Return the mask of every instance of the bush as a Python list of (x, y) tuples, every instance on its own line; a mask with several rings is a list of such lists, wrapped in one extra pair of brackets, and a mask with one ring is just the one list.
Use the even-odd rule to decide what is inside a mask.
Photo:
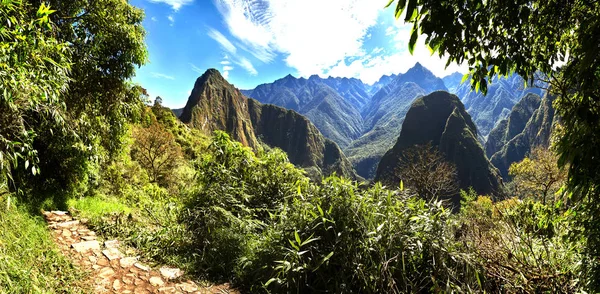
[(250, 149), (230, 140), (228, 135), (222, 132), (216, 132), (207, 154), (197, 164), (197, 188), (186, 205), (189, 211), (182, 220), (194, 236), (197, 253), (201, 256), (196, 267), (204, 269), (213, 276), (219, 278), (231, 278), (232, 270), (241, 257), (247, 255), (248, 241), (263, 230), (271, 216), (278, 213), (285, 198), (292, 195), (297, 181), (307, 181), (306, 177), (288, 161), (285, 153), (277, 149), (255, 155)]
[(581, 291), (584, 287), (579, 279), (583, 245), (583, 239), (571, 239), (570, 236), (577, 236), (580, 227), (576, 222), (574, 210), (565, 209), (559, 205), (546, 205), (531, 199), (521, 200), (513, 198), (493, 204), (488, 197), (480, 197), (475, 201), (466, 202), (458, 218), (462, 224), (456, 232), (463, 245), (462, 251), (471, 255), (471, 261), (483, 269), (484, 276), (481, 277), (487, 291), (491, 292), (556, 293), (571, 293)]

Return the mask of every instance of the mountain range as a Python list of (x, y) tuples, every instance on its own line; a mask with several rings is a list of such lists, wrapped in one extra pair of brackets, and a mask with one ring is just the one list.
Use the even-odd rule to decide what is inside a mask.
[[(440, 78), (418, 63), (404, 74), (386, 75), (370, 86), (355, 78), (322, 78), (316, 75), (305, 78), (297, 78), (291, 75), (249, 90), (237, 90), (215, 70), (209, 70), (197, 80), (185, 109), (173, 109), (183, 122), (206, 131), (225, 130), (245, 145), (256, 148), (262, 143), (285, 150), (292, 163), (305, 168), (316, 177), (334, 172), (351, 178), (382, 179), (380, 174), (389, 158), (382, 160), (385, 154), (393, 154), (401, 140), (412, 143), (410, 137), (402, 136), (407, 114), (417, 101), (421, 101), (430, 94), (449, 102), (443, 117), (434, 118), (444, 122), (456, 124), (456, 129), (450, 129), (446, 134), (453, 133), (462, 139), (453, 142), (474, 153), (470, 162), (486, 174), (492, 174), (488, 159), (499, 169), (500, 175), (506, 179), (509, 165), (525, 156), (533, 145), (547, 145), (551, 126), (554, 120), (550, 98), (539, 98), (543, 90), (523, 87), (523, 80), (517, 75), (493, 79), (486, 96), (472, 91), (468, 83), (461, 84), (464, 74), (456, 73)], [(461, 182), (476, 186), (478, 182), (487, 182), (490, 188), (478, 188), (480, 192), (497, 190), (498, 185), (492, 180), (493, 176), (486, 176), (487, 180), (475, 180), (464, 176)], [(424, 134), (441, 142), (451, 142), (447, 134), (442, 141), (441, 134)], [(452, 149), (453, 159), (466, 156)], [(456, 96), (446, 97), (440, 92), (455, 92)], [(450, 146), (441, 144), (438, 148), (449, 151)], [(472, 142), (471, 138), (476, 138), (478, 143)], [(466, 126), (460, 127), (463, 119)], [(422, 132), (427, 130), (416, 128)]]
[(359, 175), (366, 178), (373, 178), (378, 162), (385, 152), (392, 146), (400, 131), (404, 117), (414, 99), (437, 90), (447, 90), (443, 81), (418, 63), (404, 74), (382, 76), (380, 80), (372, 85), (368, 85), (357, 79), (341, 78), (321, 78), (315, 75), (308, 78), (296, 78), (289, 75), (272, 83), (259, 85), (255, 89), (242, 91), (246, 95), (261, 102), (273, 104), (297, 111), (309, 118), (324, 135), (338, 144), (345, 152)]
[(182, 122), (208, 133), (218, 130), (226, 131), (234, 139), (254, 149), (260, 148), (260, 144), (264, 143), (272, 147), (278, 147), (287, 153), (290, 162), (305, 169), (312, 178), (316, 179), (334, 173), (354, 179), (358, 179), (350, 163), (336, 143), (324, 137), (318, 129), (306, 118), (294, 111), (285, 109), (274, 105), (265, 105), (253, 99), (247, 98), (237, 89), (225, 80), (217, 70), (209, 69), (200, 77), (196, 81), (187, 103), (179, 117)]

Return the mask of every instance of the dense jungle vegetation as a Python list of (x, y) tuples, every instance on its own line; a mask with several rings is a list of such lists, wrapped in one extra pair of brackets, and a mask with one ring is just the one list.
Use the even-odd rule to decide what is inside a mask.
[[(136, 249), (145, 259), (181, 267), (192, 277), (214, 281), (228, 281), (244, 292), (305, 293), (309, 292), (394, 293), (417, 292), (600, 292), (598, 204), (600, 122), (598, 88), (600, 76), (599, 58), (600, 4), (593, 1), (516, 1), (508, 6), (499, 1), (451, 1), (399, 0), (395, 11), (414, 24), (410, 51), (420, 34), (426, 34), (429, 47), (455, 61), (467, 61), (472, 70), (470, 77), (474, 89), (486, 91), (488, 77), (516, 72), (530, 81), (540, 72), (558, 98), (554, 104), (561, 119), (552, 148), (532, 151), (528, 158), (511, 166), (506, 200), (497, 200), (469, 191), (461, 191), (461, 206), (456, 211), (433, 195), (418, 195), (410, 183), (387, 187), (378, 184), (359, 183), (333, 175), (314, 183), (305, 172), (291, 164), (283, 151), (263, 145), (253, 150), (230, 139), (225, 132), (206, 134), (182, 124), (158, 98), (152, 104), (144, 89), (130, 82), (136, 68), (147, 61), (142, 23), (143, 12), (122, 0), (31, 1), (1, 0), (0, 9), (0, 290), (8, 293), (49, 292), (87, 292), (80, 273), (54, 248), (39, 211), (64, 208), (87, 220), (94, 229), (108, 237), (117, 237)], [(558, 58), (568, 56), (567, 62), (557, 70), (553, 67)]]

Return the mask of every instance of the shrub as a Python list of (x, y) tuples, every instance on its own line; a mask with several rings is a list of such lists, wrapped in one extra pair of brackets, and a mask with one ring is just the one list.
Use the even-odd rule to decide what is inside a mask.
[(202, 255), (198, 262), (198, 267), (205, 269), (214, 276), (221, 278), (226, 277), (231, 278), (232, 269), (241, 257), (247, 254), (248, 241), (265, 228), (265, 222), (269, 219), (271, 214), (277, 214), (286, 197), (292, 195), (297, 181), (307, 181), (301, 171), (295, 168), (287, 159), (286, 154), (277, 149), (267, 152), (262, 152), (257, 156), (248, 148), (230, 140), (228, 135), (222, 132), (217, 132), (203, 159), (197, 163), (197, 188), (186, 205), (189, 211), (182, 220), (193, 234), (198, 254)]

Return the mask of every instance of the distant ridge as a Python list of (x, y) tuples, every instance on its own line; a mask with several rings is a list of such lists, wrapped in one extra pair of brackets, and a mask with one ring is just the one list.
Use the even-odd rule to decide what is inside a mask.
[(557, 119), (552, 104), (554, 97), (547, 94), (542, 98), (536, 94), (529, 93), (518, 103), (513, 107), (507, 119), (499, 123), (497, 127), (490, 133), (490, 137), (486, 145), (486, 152), (490, 157), (490, 161), (499, 169), (502, 176), (506, 179), (509, 177), (508, 170), (511, 164), (522, 160), (535, 146), (549, 147), (552, 131)]

